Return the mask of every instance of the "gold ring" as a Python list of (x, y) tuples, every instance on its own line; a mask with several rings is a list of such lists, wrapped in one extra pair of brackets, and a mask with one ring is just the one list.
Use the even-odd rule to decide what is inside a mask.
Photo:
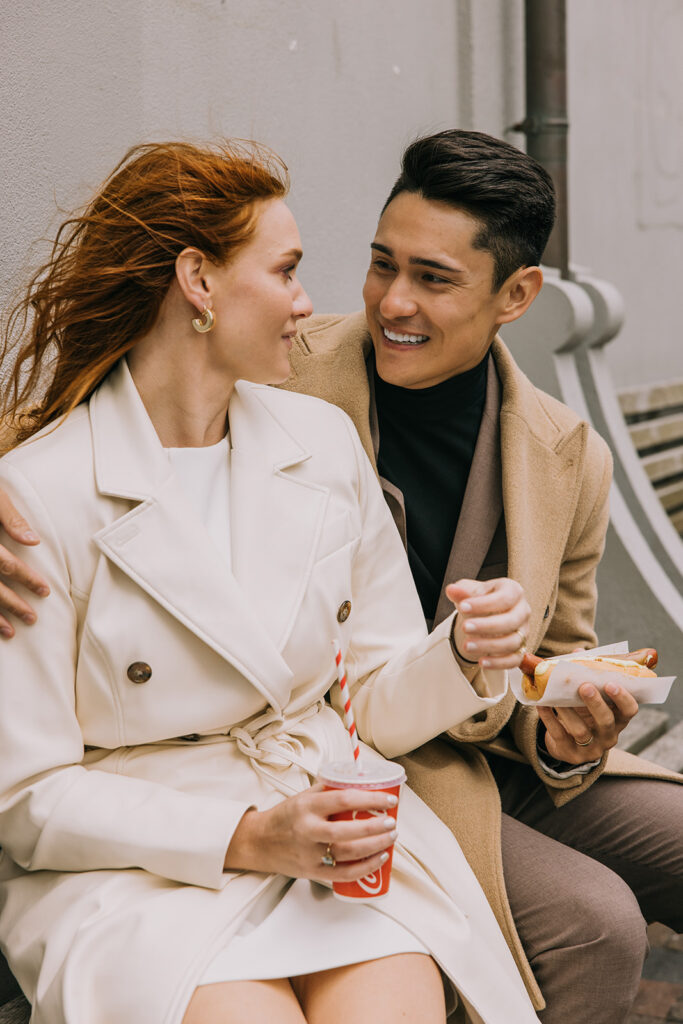
[(575, 739), (574, 741), (576, 745), (584, 747), (590, 745), (594, 740), (594, 736), (595, 735), (591, 734), (588, 740), (582, 742)]
[(519, 637), (520, 641), (518, 648), (516, 653), (525, 654), (527, 651), (526, 643), (527, 639), (526, 637), (518, 627), (515, 631)]
[(331, 849), (331, 844), (327, 844), (326, 850), (324, 854), (321, 859), (322, 866), (336, 868), (336, 860), (333, 855)]

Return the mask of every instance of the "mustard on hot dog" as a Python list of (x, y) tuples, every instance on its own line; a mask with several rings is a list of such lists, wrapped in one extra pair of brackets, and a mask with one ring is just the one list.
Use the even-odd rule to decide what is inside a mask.
[[(638, 677), (655, 677), (656, 673), (651, 669), (657, 663), (658, 657), (656, 650), (649, 648), (622, 655), (602, 655), (590, 656), (582, 654), (562, 659), (564, 661), (570, 660), (578, 664), (582, 664), (593, 671), (618, 671), (625, 676)], [(554, 668), (558, 663), (558, 659), (542, 659), (534, 655), (527, 654), (522, 661), (522, 691), (527, 699), (536, 701), (542, 698)]]

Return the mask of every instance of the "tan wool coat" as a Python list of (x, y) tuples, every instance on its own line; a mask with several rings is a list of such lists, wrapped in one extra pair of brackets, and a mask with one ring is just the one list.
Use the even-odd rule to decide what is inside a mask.
[[(568, 407), (531, 385), (499, 338), (491, 349), (500, 388), (498, 443), (477, 444), (456, 539), (466, 530), (465, 517), (473, 526), (463, 550), (484, 546), (474, 567), (459, 559), (459, 576), (476, 574), (501, 514), (495, 507), (497, 485), (504, 512), (507, 547), (507, 574), (523, 586), (531, 608), (528, 649), (549, 655), (565, 654), (579, 646), (595, 646), (596, 569), (602, 553), (608, 520), (608, 494), (611, 481), (611, 456), (601, 438)], [(518, 938), (505, 891), (500, 844), (501, 808), (497, 787), (482, 751), (487, 750), (532, 765), (558, 807), (579, 796), (603, 773), (683, 781), (682, 777), (615, 748), (591, 773), (559, 780), (548, 776), (539, 763), (536, 746), (537, 718), (535, 710), (517, 705), (512, 693), (498, 705), (403, 758), (411, 785), (454, 832), (483, 887), (522, 972), (536, 1008), (545, 1005)], [(342, 407), (352, 417), (367, 452), (376, 467), (371, 418), (371, 395), (366, 361), (372, 346), (363, 313), (346, 316), (316, 316), (303, 324), (292, 354), (292, 374), (285, 387), (321, 397)]]

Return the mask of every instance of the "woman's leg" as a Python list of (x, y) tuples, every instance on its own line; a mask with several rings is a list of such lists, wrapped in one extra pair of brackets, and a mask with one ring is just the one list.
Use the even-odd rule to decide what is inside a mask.
[(415, 1024), (445, 1024), (446, 1017), (443, 984), (439, 970), (431, 957), (420, 953), (405, 953), (294, 978), (260, 981), (232, 982), (200, 986), (196, 989), (183, 1020), (183, 1024), (257, 1024), (276, 1021), (280, 1024), (361, 1024), (394, 1024), (402, 1020)]
[(376, 1024), (394, 1024), (403, 1020), (412, 1024), (445, 1024), (446, 1014), (443, 984), (438, 967), (430, 956), (420, 953), (404, 953), (316, 973), (291, 979), (291, 984), (302, 1006), (306, 1021), (310, 1024)]
[(305, 1024), (305, 1018), (288, 979), (219, 983), (200, 986), (196, 989), (183, 1019), (183, 1024), (262, 1024), (272, 1024)]

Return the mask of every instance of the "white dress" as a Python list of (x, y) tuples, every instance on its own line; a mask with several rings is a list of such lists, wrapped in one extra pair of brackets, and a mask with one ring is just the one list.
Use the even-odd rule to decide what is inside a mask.
[[(427, 948), (401, 924), (362, 903), (355, 905), (337, 901), (327, 886), (303, 879), (284, 880), (277, 891), (268, 890), (257, 903), (231, 940), (210, 963), (200, 982), (204, 984), (232, 981), (273, 979), (311, 973), (400, 953), (413, 952), (428, 953)], [(226, 563), (226, 571), (231, 571), (229, 488), (230, 478), (230, 445), (227, 437), (216, 444), (198, 448), (168, 448), (167, 452), (175, 473), (187, 495), (194, 503), (201, 519)]]

